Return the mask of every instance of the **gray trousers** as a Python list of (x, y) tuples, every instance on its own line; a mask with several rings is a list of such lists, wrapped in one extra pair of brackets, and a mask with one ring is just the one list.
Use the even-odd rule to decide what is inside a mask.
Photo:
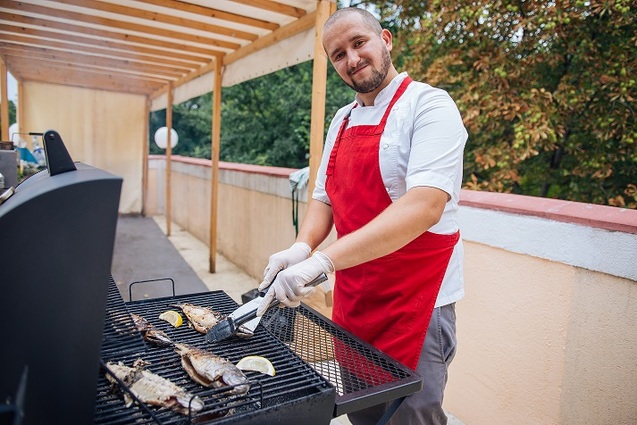
[[(447, 417), (442, 408), (443, 395), (448, 377), (448, 368), (456, 353), (456, 326), (455, 303), (434, 309), (423, 346), (417, 367), (417, 371), (423, 378), (423, 390), (408, 396), (392, 416), (390, 421), (390, 425), (447, 425)], [(390, 403), (375, 406), (348, 414), (348, 418), (353, 425), (373, 425), (377, 423)]]

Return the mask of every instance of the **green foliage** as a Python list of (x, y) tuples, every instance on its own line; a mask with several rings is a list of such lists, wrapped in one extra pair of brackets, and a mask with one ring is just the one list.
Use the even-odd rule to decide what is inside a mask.
[[(13, 100), (8, 100), (8, 101), (9, 123), (7, 127), (15, 123), (16, 123), (16, 105)], [(1, 122), (1, 116), (0, 118), (0, 124)], [(11, 137), (11, 135), (8, 136)]]
[(635, 110), (637, 63), (637, 4), (627, 0), (599, 1), (516, 2), (512, 1), (443, 1), (415, 2), (402, 0), (395, 2), (364, 2), (377, 6), (389, 26), (395, 28), (395, 62), (417, 79), (448, 90), (459, 106), (470, 134), (465, 159), (465, 186), (472, 189), (518, 193), (637, 208), (637, 155), (635, 149), (637, 130)]
[[(178, 143), (172, 151), (173, 154), (195, 157), (206, 158), (210, 159), (211, 131), (212, 105), (212, 97), (211, 92), (189, 100), (173, 107), (173, 127), (177, 133), (179, 138)], [(163, 154), (164, 150), (157, 147), (154, 141), (154, 135), (157, 130), (166, 125), (166, 109), (150, 113), (149, 152), (152, 154)]]
[[(470, 135), (465, 154), (465, 188), (514, 193), (637, 208), (637, 121), (635, 115), (637, 91), (637, 4), (632, 0), (592, 0), (533, 2), (475, 0), (379, 1), (351, 4), (375, 9), (386, 27), (394, 34), (393, 59), (399, 71), (407, 70), (413, 78), (447, 90), (457, 102)], [(312, 62), (307, 62), (223, 90), (220, 159), (227, 161), (300, 168), (307, 166), (311, 105)], [(211, 105), (208, 95), (175, 107), (173, 121), (181, 139), (174, 153), (210, 158)], [(353, 95), (330, 66), (328, 72), (325, 127), (337, 109), (353, 99)], [(151, 138), (163, 118), (159, 114), (151, 114)]]
[[(302, 168), (308, 165), (311, 105), (312, 71), (313, 61), (309, 61), (224, 89), (222, 95), (220, 160), (224, 161), (296, 168)], [(206, 158), (211, 158), (211, 126), (212, 110), (211, 95), (207, 94), (173, 107), (173, 125), (179, 136), (179, 142), (173, 151), (174, 154)], [(325, 132), (336, 110), (353, 99), (353, 92), (344, 85), (336, 73), (330, 69), (328, 73), (325, 122)], [(156, 129), (165, 125), (165, 110), (150, 114), (151, 140)], [(151, 143), (150, 153), (164, 153)]]

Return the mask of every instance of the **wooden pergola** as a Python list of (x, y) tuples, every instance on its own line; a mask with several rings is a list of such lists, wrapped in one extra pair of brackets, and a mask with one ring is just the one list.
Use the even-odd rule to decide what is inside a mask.
[[(323, 144), (327, 59), (323, 53), (321, 35), (323, 23), (336, 9), (336, 1), (326, 0), (27, 0), (22, 1), (0, 0), (0, 111), (2, 140), (10, 140), (7, 89), (7, 71), (18, 81), (17, 117), (19, 122), (29, 101), (23, 95), (22, 84), (30, 81), (143, 95), (147, 97), (150, 110), (167, 108), (166, 123), (169, 130), (166, 151), (166, 219), (168, 236), (171, 231), (171, 151), (172, 105), (211, 91), (213, 95), (211, 208), (210, 225), (210, 272), (216, 271), (217, 229), (218, 173), (221, 120), (221, 88), (238, 83), (314, 58), (310, 145), (310, 182), (314, 181), (320, 160)], [(145, 156), (143, 175), (147, 175), (147, 161)]]

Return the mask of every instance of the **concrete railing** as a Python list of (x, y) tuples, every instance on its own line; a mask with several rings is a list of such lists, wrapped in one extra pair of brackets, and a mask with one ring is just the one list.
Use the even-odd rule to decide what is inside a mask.
[[(516, 195), (462, 191), (460, 221), (465, 250), (465, 298), (457, 304), (459, 348), (451, 369), (444, 407), (468, 425), (493, 424), (637, 424), (637, 218), (637, 211), (617, 208)], [(221, 163), (219, 172), (218, 251), (258, 280), (271, 253), (289, 246), (295, 237), (292, 215), (291, 189), (288, 178), (293, 169)], [(172, 156), (172, 220), (203, 241), (208, 243), (210, 200), (210, 161)], [(154, 156), (149, 159), (149, 177), (146, 208), (147, 215), (163, 214), (165, 169), (163, 157)], [(303, 218), (307, 193), (300, 193), (299, 216)]]

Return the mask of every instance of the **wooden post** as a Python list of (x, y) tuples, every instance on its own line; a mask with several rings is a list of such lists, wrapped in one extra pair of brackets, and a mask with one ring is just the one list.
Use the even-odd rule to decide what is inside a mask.
[(1, 120), (0, 139), (3, 141), (10, 141), (9, 128), (10, 124), (9, 119), (8, 94), (7, 86), (8, 84), (7, 69), (4, 62), (0, 57), (0, 122)]
[[(26, 119), (25, 110), (25, 106), (24, 85), (22, 80), (17, 80), (17, 94), (16, 117), (16, 121), (19, 125), (20, 132), (28, 132), (29, 127)], [(27, 146), (30, 150), (34, 149), (32, 138), (27, 138)]]
[(144, 129), (144, 138), (142, 142), (142, 196), (141, 215), (146, 216), (146, 206), (148, 198), (148, 179), (149, 169), (148, 165), (149, 142), (150, 130), (149, 126), (151, 103), (150, 97), (146, 95), (145, 113), (146, 121)]
[(167, 236), (171, 236), (171, 162), (172, 148), (171, 144), (172, 122), (172, 113), (173, 91), (172, 82), (168, 83), (166, 116), (167, 138), (167, 143), (165, 156), (166, 190), (165, 208), (166, 228), (166, 232)]
[(321, 0), (317, 2), (317, 10), (315, 22), (315, 35), (312, 92), (310, 139), (309, 177), (308, 186), (308, 197), (311, 198), (314, 187), (318, 169), (320, 164), (324, 141), (325, 100), (326, 94), (327, 65), (328, 61), (323, 49), (322, 42), (323, 25), (327, 19), (336, 9), (336, 3), (325, 0)]
[(216, 57), (215, 61), (213, 95), (212, 108), (211, 169), (211, 205), (210, 214), (209, 269), (210, 273), (216, 273), (217, 230), (218, 189), (218, 176), (219, 160), (221, 125), (221, 103), (222, 97), (221, 93), (222, 89), (222, 60)]

